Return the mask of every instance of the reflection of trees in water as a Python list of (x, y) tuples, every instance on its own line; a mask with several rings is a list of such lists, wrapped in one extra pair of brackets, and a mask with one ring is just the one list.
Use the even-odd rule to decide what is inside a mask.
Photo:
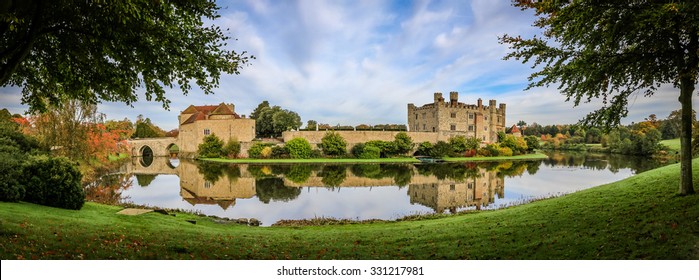
[(132, 181), (129, 174), (115, 174), (102, 176), (85, 186), (86, 198), (87, 201), (95, 202), (103, 204), (118, 205), (127, 197), (122, 197), (122, 191), (127, 189), (132, 186)]
[(289, 167), (287, 172), (283, 174), (286, 178), (295, 183), (301, 184), (307, 181), (311, 177), (313, 169), (311, 165), (300, 164), (298, 165), (293, 165)]
[(519, 176), (523, 174), (525, 170), (528, 170), (528, 165), (534, 165), (539, 166), (540, 162), (510, 161), (508, 162), (503, 162), (498, 168), (498, 173), (497, 173), (499, 177), (504, 178), (505, 176), (510, 177)]
[(240, 167), (237, 165), (230, 164), (232, 165), (212, 162), (198, 162), (196, 163), (198, 171), (203, 177), (208, 182), (215, 183), (221, 178), (225, 175), (229, 181), (234, 181), (240, 178), (241, 174)]
[(280, 178), (261, 178), (255, 180), (256, 184), (256, 195), (259, 200), (267, 205), (271, 201), (280, 201), (287, 202), (293, 200), (299, 196), (301, 192), (301, 188), (288, 187), (284, 186), (284, 181)]
[(142, 187), (146, 187), (150, 185), (150, 184), (157, 176), (158, 175), (150, 174), (135, 174), (136, 180), (137, 180), (137, 184)]
[(318, 175), (322, 178), (321, 182), (329, 187), (334, 187), (338, 186), (345, 180), (347, 176), (346, 171), (346, 166), (342, 165), (324, 165)]
[(546, 153), (549, 158), (542, 161), (547, 166), (575, 166), (595, 170), (603, 170), (607, 169), (614, 173), (618, 172), (621, 169), (631, 169), (635, 174), (662, 166), (665, 164), (657, 159), (646, 157), (635, 156), (616, 154), (607, 154), (567, 151), (565, 153), (557, 152)]
[(350, 170), (354, 176), (374, 179), (393, 178), (396, 185), (401, 186), (405, 186), (409, 184), (412, 178), (412, 169), (410, 165), (400, 164), (355, 164), (350, 167)]

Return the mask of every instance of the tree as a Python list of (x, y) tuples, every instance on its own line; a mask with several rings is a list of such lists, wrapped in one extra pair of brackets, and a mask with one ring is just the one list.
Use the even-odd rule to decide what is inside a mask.
[(87, 159), (90, 155), (88, 141), (88, 133), (90, 130), (90, 124), (97, 124), (97, 106), (75, 100), (69, 100), (56, 106), (52, 106), (42, 114), (37, 114), (31, 117), (35, 128), (33, 132), (42, 145), (47, 148), (52, 150), (54, 155), (65, 156), (73, 160), (78, 160)]
[(204, 19), (212, 20), (220, 16), (215, 1), (200, 0), (184, 1), (66, 1), (10, 0), (0, 4), (0, 86), (15, 85), (23, 88), (23, 103), (28, 104), (31, 110), (45, 111), (48, 104), (57, 105), (66, 100), (73, 99), (89, 104), (95, 104), (101, 100), (123, 102), (129, 105), (137, 100), (138, 89), (144, 88), (146, 99), (160, 101), (167, 110), (169, 102), (165, 95), (165, 87), (172, 87), (176, 84), (185, 95), (190, 91), (193, 81), (208, 95), (218, 86), (221, 73), (239, 74), (239, 70), (254, 56), (247, 56), (246, 52), (238, 53), (226, 47), (228, 38), (219, 27), (204, 25)]
[(316, 130), (317, 128), (317, 121), (313, 120), (309, 120), (307, 121), (306, 130)]
[(262, 101), (254, 110), (250, 115), (249, 117), (252, 119), (258, 119), (260, 115), (262, 110), (266, 108), (270, 108), (269, 102), (265, 100), (266, 101)]
[(519, 121), (518, 121), (516, 125), (519, 127), (520, 131), (523, 131), (524, 130), (524, 126), (528, 125), (527, 124), (525, 121), (521, 120)]
[(640, 93), (651, 97), (661, 85), (670, 83), (679, 89), (679, 101), (682, 107), (680, 196), (695, 193), (692, 185), (691, 160), (691, 121), (692, 97), (699, 74), (699, 5), (694, 1), (555, 1), (551, 0), (537, 1), (520, 0), (515, 2), (515, 6), (535, 10), (538, 17), (533, 26), (544, 29), (544, 36), (527, 39), (505, 35), (499, 39), (501, 43), (508, 44), (513, 51), (504, 58), (522, 59), (524, 63), (531, 61), (538, 70), (529, 76), (530, 83), (527, 89), (543, 86), (555, 85), (577, 106), (581, 101), (586, 102), (599, 98), (603, 101), (603, 106), (585, 117), (580, 123), (587, 125), (601, 125), (606, 128), (614, 127), (620, 124), (621, 118), (626, 117), (628, 100), (633, 95)]
[(261, 110), (253, 112), (256, 118), (256, 136), (261, 138), (264, 137), (281, 137), (282, 132), (294, 129), (298, 129), (302, 124), (300, 116), (295, 112), (281, 108), (280, 106), (266, 107), (261, 104), (257, 107)]

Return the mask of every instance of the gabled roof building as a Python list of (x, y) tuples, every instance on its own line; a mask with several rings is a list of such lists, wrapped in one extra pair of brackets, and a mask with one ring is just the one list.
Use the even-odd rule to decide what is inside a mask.
[[(228, 104), (222, 103), (218, 105), (211, 105), (197, 106), (191, 105), (181, 112), (178, 117), (179, 121), (179, 134), (178, 136), (180, 152), (186, 155), (192, 153), (196, 153), (199, 145), (204, 137), (213, 134), (225, 142), (231, 139), (237, 139), (241, 144), (251, 142), (255, 137), (255, 120), (247, 118), (243, 115), (238, 115), (233, 104)], [(241, 149), (245, 151), (248, 149)]]

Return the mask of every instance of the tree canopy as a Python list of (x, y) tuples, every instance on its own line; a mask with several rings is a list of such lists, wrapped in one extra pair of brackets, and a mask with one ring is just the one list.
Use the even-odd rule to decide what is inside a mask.
[(601, 125), (607, 128), (619, 125), (621, 119), (627, 116), (628, 99), (640, 93), (647, 97), (654, 95), (663, 84), (671, 84), (680, 89), (679, 99), (683, 110), (681, 144), (682, 164), (680, 194), (693, 193), (691, 169), (691, 99), (699, 74), (699, 3), (695, 1), (620, 1), (610, 0), (590, 1), (518, 0), (514, 5), (524, 9), (533, 9), (538, 17), (533, 26), (543, 29), (543, 37), (524, 38), (506, 35), (500, 38), (501, 43), (509, 44), (512, 51), (504, 59), (521, 59), (525, 63), (532, 61), (537, 70), (529, 77), (530, 83), (527, 89), (544, 86), (555, 85), (577, 106), (581, 102), (589, 102), (594, 99), (600, 99), (603, 103), (601, 108), (587, 115), (581, 122), (586, 125)]
[(302, 124), (300, 116), (296, 112), (281, 108), (280, 106), (274, 106), (270, 107), (268, 101), (264, 101), (257, 106), (257, 108), (251, 113), (250, 117), (256, 120), (256, 137), (277, 137), (281, 136), (282, 132), (300, 128)]
[(221, 73), (239, 74), (239, 69), (255, 57), (231, 50), (226, 45), (229, 38), (219, 27), (205, 24), (204, 20), (212, 20), (218, 17), (218, 8), (213, 1), (193, 0), (75, 1), (7, 0), (0, 3), (0, 86), (12, 85), (22, 87), (22, 102), (29, 105), (31, 110), (45, 110), (48, 105), (57, 105), (68, 99), (74, 99), (91, 104), (106, 101), (124, 102), (129, 105), (138, 99), (137, 90), (144, 89), (146, 99), (161, 102), (167, 110), (169, 101), (165, 94), (165, 88), (177, 86), (186, 95), (190, 90), (193, 81), (208, 95), (218, 86)]

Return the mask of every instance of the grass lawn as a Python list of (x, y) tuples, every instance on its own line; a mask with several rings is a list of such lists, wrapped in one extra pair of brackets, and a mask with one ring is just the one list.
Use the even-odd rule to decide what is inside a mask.
[[(699, 259), (699, 195), (676, 197), (679, 178), (679, 165), (674, 164), (634, 176), (618, 182), (600, 186), (564, 196), (499, 210), (448, 216), (435, 216), (420, 220), (324, 226), (251, 227), (217, 222), (214, 218), (178, 213), (174, 216), (152, 213), (135, 216), (116, 215), (121, 207), (88, 203), (79, 211), (58, 209), (26, 203), (0, 203), (0, 258), (6, 259), (509, 259)], [(699, 158), (693, 161), (693, 174), (699, 174)], [(699, 177), (694, 187), (699, 191)]]
[(664, 140), (660, 141), (660, 144), (667, 146), (671, 151), (674, 151), (679, 152), (681, 147), (680, 140), (681, 139), (678, 138), (674, 139)]

